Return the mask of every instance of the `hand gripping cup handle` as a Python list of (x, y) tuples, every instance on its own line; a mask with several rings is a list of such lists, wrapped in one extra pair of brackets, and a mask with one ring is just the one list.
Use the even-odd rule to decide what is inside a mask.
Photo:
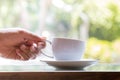
[[(41, 55), (42, 54), (47, 57), (52, 58), (54, 58), (54, 56), (47, 55), (45, 52), (41, 51)], [(52, 44), (52, 42), (48, 40), (45, 41), (48, 42), (51, 46)]]

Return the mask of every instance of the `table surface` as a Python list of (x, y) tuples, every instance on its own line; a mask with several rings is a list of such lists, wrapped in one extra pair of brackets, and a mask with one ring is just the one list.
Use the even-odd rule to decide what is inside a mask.
[(85, 67), (84, 69), (59, 69), (55, 67), (49, 65), (44, 62), (42, 62), (38, 60), (36, 61), (8, 61), (7, 63), (5, 62), (1, 63), (0, 68), (0, 72), (70, 72), (68, 71), (73, 72), (99, 72), (97, 71), (102, 72), (103, 70), (103, 72), (107, 71), (105, 72), (119, 72), (120, 70), (120, 64), (110, 63), (97, 63), (93, 65)]
[(23, 62), (19, 61), (6, 61), (8, 62), (3, 61), (0, 66), (0, 80), (120, 80), (120, 72), (119, 74), (120, 68), (120, 64), (104, 63), (98, 63), (94, 65), (86, 67), (83, 69), (58, 69), (52, 66), (50, 66), (43, 62), (37, 61), (27, 61)]

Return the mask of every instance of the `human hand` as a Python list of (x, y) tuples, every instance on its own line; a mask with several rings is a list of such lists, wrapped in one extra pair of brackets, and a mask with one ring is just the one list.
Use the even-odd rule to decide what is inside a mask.
[(11, 29), (0, 30), (0, 53), (1, 57), (8, 58), (8, 59), (23, 60), (27, 60), (36, 58), (39, 54), (41, 50), (41, 49), (45, 48), (46, 44), (45, 42), (45, 38), (43, 37), (39, 37), (30, 32), (26, 31), (27, 30), (13, 28)]

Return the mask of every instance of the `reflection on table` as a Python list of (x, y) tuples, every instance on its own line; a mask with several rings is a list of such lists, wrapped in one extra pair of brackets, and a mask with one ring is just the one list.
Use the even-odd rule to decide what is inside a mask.
[(120, 64), (105, 63), (97, 63), (93, 65), (85, 67), (84, 69), (77, 69), (79, 68), (75, 69), (70, 68), (72, 69), (63, 69), (57, 68), (53, 66), (51, 66), (45, 63), (46, 62), (36, 61), (28, 61), (24, 62), (18, 61), (11, 61), (10, 63), (12, 64), (6, 64), (8, 63), (2, 64), (0, 66), (0, 72), (39, 72), (43, 71), (47, 72), (58, 71), (65, 71), (63, 72), (68, 71), (74, 71), (72, 72), (77, 71), (75, 72), (83, 71), (87, 72), (88, 71), (120, 71)]

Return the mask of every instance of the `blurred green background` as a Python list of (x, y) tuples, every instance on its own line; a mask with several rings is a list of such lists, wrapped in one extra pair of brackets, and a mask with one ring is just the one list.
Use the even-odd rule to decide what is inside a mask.
[(120, 43), (120, 0), (0, 0), (0, 28), (4, 28), (19, 27), (27, 29), (41, 36), (46, 36), (47, 38), (58, 37), (64, 37), (85, 40), (87, 44), (86, 45), (86, 50), (85, 54), (83, 58), (90, 58), (99, 59), (101, 63), (102, 62), (120, 62), (120, 47), (119, 49)]

